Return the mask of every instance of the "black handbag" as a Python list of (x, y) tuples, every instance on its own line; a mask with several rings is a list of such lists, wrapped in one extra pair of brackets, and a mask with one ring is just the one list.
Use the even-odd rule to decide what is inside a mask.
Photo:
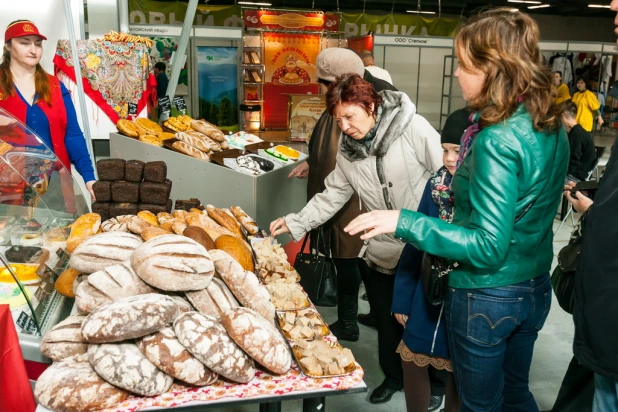
[(551, 275), (552, 286), (560, 307), (568, 313), (573, 314), (574, 298), (574, 277), (580, 253), (582, 236), (581, 235), (586, 214), (584, 214), (580, 220), (578, 225), (574, 230), (567, 246), (563, 247), (558, 254), (558, 263)]
[[(337, 288), (336, 267), (329, 251), (323, 256), (318, 253), (321, 247), (317, 247), (309, 253), (303, 253), (310, 235), (306, 235), (301, 250), (297, 255), (294, 267), (300, 276), (300, 283), (314, 305), (319, 306), (333, 307), (337, 305)], [(324, 234), (321, 226), (318, 230), (317, 242), (316, 245), (322, 245), (322, 250), (326, 251), (324, 243)]]

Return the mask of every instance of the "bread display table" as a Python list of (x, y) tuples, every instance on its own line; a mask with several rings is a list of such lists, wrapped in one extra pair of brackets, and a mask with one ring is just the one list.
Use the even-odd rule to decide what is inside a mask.
[(237, 205), (242, 207), (248, 215), (253, 216), (261, 227), (268, 228), (271, 221), (290, 213), (300, 211), (306, 204), (306, 180), (296, 179), (288, 179), (288, 175), (297, 163), (285, 166), (259, 176), (252, 176), (212, 163), (196, 159), (165, 148), (146, 144), (116, 133), (110, 133), (110, 157), (128, 160), (154, 161), (159, 160), (166, 161), (168, 168), (168, 178), (173, 182), (171, 199), (186, 199), (197, 197), (214, 206), (229, 205)]

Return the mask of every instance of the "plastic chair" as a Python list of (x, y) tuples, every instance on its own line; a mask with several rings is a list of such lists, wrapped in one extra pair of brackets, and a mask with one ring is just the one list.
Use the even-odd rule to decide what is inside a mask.
[[(605, 152), (606, 148), (604, 147), (595, 146), (597, 158), (592, 168), (588, 174), (586, 181), (591, 180), (593, 173), (596, 173), (596, 179), (598, 182), (599, 178), (598, 169), (601, 162), (603, 156)], [(573, 208), (572, 204), (569, 204), (569, 208), (567, 213), (562, 220), (560, 224), (554, 232), (555, 235), (558, 232), (565, 222), (570, 215), (573, 227), (575, 224), (574, 217)], [(607, 162), (605, 160), (605, 165)]]

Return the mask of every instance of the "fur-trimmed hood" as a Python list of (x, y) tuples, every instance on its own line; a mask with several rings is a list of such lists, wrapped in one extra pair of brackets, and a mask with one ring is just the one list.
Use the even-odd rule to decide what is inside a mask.
[(379, 92), (384, 101), (381, 106), (382, 112), (375, 136), (369, 149), (362, 143), (343, 133), (340, 140), (340, 151), (343, 156), (351, 162), (361, 160), (369, 156), (381, 157), (385, 155), (390, 147), (397, 139), (401, 138), (413, 117), (416, 112), (416, 107), (405, 93), (386, 90)]

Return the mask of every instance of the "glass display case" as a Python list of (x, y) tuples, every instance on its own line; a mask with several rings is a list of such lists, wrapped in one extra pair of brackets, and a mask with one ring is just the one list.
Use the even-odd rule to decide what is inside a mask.
[(17, 330), (25, 360), (46, 362), (39, 350), (41, 336), (52, 326), (69, 314), (74, 301), (58, 294), (54, 287), (55, 280), (68, 267), (68, 255), (65, 251), (71, 224), (75, 218), (89, 211), (85, 196), (71, 174), (69, 165), (64, 165), (45, 142), (30, 129), (8, 113), (0, 108), (0, 304), (8, 304)]

